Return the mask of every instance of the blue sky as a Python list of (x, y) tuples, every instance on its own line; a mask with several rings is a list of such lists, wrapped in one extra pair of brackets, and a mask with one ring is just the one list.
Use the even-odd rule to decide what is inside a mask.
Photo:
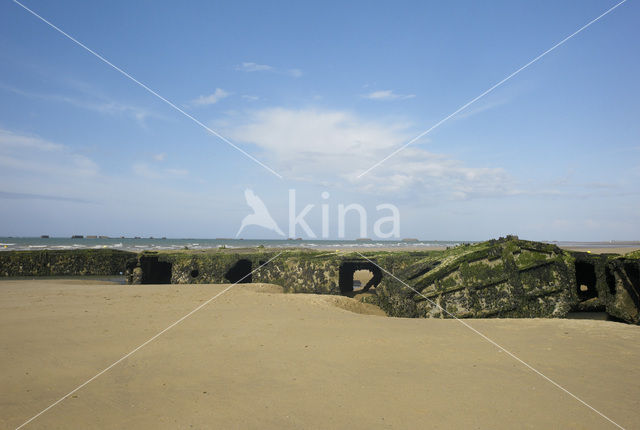
[[(396, 204), (401, 214), (401, 237), (449, 240), (481, 240), (508, 234), (539, 240), (640, 240), (640, 107), (639, 4), (630, 0), (433, 131), (359, 179), (357, 175), (616, 4), (610, 1), (380, 2), (99, 2), (27, 0), (23, 3), (282, 175), (278, 178), (10, 1), (0, 2), (0, 236), (93, 234), (183, 237), (229, 237), (235, 235), (243, 217), (250, 212), (243, 193), (248, 187), (263, 199), (274, 218), (286, 231), (289, 189), (296, 189), (298, 205), (315, 204), (306, 220), (319, 233), (322, 203), (329, 205), (331, 237), (337, 234), (337, 204), (361, 203), (368, 211), (368, 236), (377, 217), (376, 204)], [(278, 237), (255, 225), (244, 230), (243, 237)], [(355, 214), (347, 219), (347, 238), (360, 236)]]

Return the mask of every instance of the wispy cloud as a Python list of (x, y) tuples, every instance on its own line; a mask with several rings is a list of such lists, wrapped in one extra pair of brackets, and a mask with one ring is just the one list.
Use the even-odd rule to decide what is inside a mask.
[(97, 164), (87, 157), (79, 154), (74, 154), (67, 156), (54, 159), (50, 157), (30, 157), (0, 154), (0, 166), (6, 171), (16, 171), (33, 173), (38, 175), (86, 177), (96, 175), (99, 169)]
[(410, 99), (416, 97), (415, 94), (398, 94), (391, 90), (379, 90), (381, 91), (376, 91), (363, 95), (362, 97), (367, 99), (374, 100), (384, 101), (397, 100)]
[(499, 99), (495, 99), (482, 104), (475, 107), (462, 112), (455, 117), (454, 120), (459, 120), (469, 118), (476, 115), (501, 107), (511, 102), (513, 100), (510, 98), (503, 98)]
[(170, 175), (177, 176), (185, 176), (189, 174), (189, 171), (186, 169), (169, 168), (164, 170)]
[(15, 133), (8, 130), (0, 129), (0, 149), (4, 148), (31, 149), (36, 149), (44, 151), (59, 151), (65, 148), (65, 146), (47, 141), (38, 137)]
[[(132, 170), (124, 173), (118, 169), (112, 174), (102, 169), (91, 159), (75, 151), (73, 147), (50, 141), (41, 136), (6, 129), (0, 131), (0, 206), (3, 210), (2, 227), (5, 235), (32, 234), (34, 226), (53, 232), (68, 234), (99, 229), (105, 234), (138, 234), (145, 231), (153, 235), (170, 233), (172, 226), (178, 225), (186, 210), (200, 221), (196, 225), (203, 225), (210, 222), (212, 212), (225, 212), (229, 210), (222, 198), (211, 194), (210, 189), (201, 190), (191, 186), (184, 188), (184, 182), (192, 183), (197, 180), (190, 172), (177, 166), (166, 167), (150, 160), (146, 170), (144, 166), (138, 166), (138, 173), (144, 174), (151, 172), (151, 176), (141, 177)], [(174, 234), (195, 236), (199, 227), (193, 227), (189, 233), (183, 233), (181, 226)], [(129, 189), (132, 183), (136, 184), (136, 192), (122, 192)], [(122, 207), (134, 208), (123, 216)], [(69, 205), (76, 203), (73, 212), (69, 212)], [(167, 206), (166, 200), (176, 203)], [(225, 215), (222, 222), (232, 217)], [(234, 218), (232, 229), (237, 228)], [(156, 217), (158, 213), (164, 214), (161, 218)]]
[(150, 179), (158, 179), (169, 176), (176, 177), (187, 176), (189, 173), (189, 171), (185, 169), (171, 168), (163, 168), (161, 169), (153, 167), (143, 162), (138, 163), (134, 163), (132, 166), (132, 170), (135, 175), (143, 178)]
[(155, 179), (161, 177), (157, 169), (154, 169), (145, 163), (136, 163), (132, 165), (132, 170), (135, 175), (145, 178), (150, 179)]
[[(134, 119), (142, 124), (146, 119), (154, 117), (160, 118), (160, 116), (144, 108), (137, 106), (123, 103), (113, 100), (94, 91), (84, 93), (82, 97), (75, 95), (67, 95), (51, 93), (42, 93), (27, 91), (4, 84), (0, 84), (0, 89), (29, 98), (53, 102), (65, 103), (73, 106), (79, 108), (96, 112), (101, 114), (114, 115), (124, 115)], [(80, 89), (80, 86), (75, 87)]]
[(81, 154), (76, 153), (67, 146), (51, 142), (36, 136), (29, 135), (7, 130), (0, 130), (0, 164), (3, 168), (2, 173), (10, 176), (12, 172), (28, 172), (40, 175), (86, 177), (95, 175), (99, 170), (98, 165), (91, 159)]
[(29, 200), (48, 200), (63, 201), (81, 203), (91, 203), (91, 201), (84, 199), (53, 195), (49, 195), (26, 193), (10, 192), (4, 191), (0, 191), (0, 199), (6, 199)]
[(278, 74), (287, 75), (296, 78), (300, 78), (303, 74), (302, 70), (297, 68), (286, 69), (282, 69), (269, 65), (264, 64), (260, 64), (253, 62), (243, 62), (235, 67), (236, 71), (249, 72), (269, 72)]
[(236, 70), (240, 71), (249, 72), (272, 71), (276, 70), (272, 66), (268, 65), (251, 62), (244, 62), (236, 66)]
[(260, 97), (253, 95), (242, 95), (241, 97), (246, 100), (251, 101), (256, 101), (260, 99)]
[(215, 104), (221, 100), (231, 95), (232, 94), (220, 88), (216, 88), (213, 94), (199, 96), (198, 98), (191, 101), (190, 104), (194, 106), (205, 106)]

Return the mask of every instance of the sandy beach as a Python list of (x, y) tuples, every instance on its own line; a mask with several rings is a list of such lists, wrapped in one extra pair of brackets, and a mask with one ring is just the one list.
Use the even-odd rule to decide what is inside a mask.
[(639, 250), (640, 246), (611, 247), (604, 247), (595, 245), (597, 246), (561, 246), (562, 249), (577, 251), (582, 252), (590, 252), (594, 254), (604, 254), (606, 253), (623, 255)]
[[(429, 246), (429, 247), (413, 245), (408, 244), (401, 248), (388, 246), (378, 246), (374, 248), (360, 247), (317, 247), (316, 249), (321, 250), (347, 252), (385, 251), (389, 252), (406, 251), (442, 251), (448, 248), (445, 246)], [(586, 244), (577, 246), (565, 245), (559, 245), (561, 249), (583, 252), (589, 252), (595, 254), (602, 254), (607, 253), (624, 255), (635, 251), (640, 250), (640, 245), (615, 246), (605, 245), (602, 243), (597, 243), (593, 244)]]
[(0, 204), (0, 430), (330, 429), (636, 429), (640, 429), (640, 130), (638, 126), (640, 4), (631, 1), (395, 2), (125, 2), (58, 2), (13, 0), (0, 2)]
[[(388, 319), (378, 308), (344, 297), (281, 293), (278, 286), (255, 284), (237, 285), (28, 424), (25, 428), (505, 428), (615, 428), (612, 424), (455, 320)], [(93, 281), (40, 280), (0, 282), (0, 346), (0, 428), (15, 428), (207, 300), (224, 290), (225, 285), (147, 285), (134, 287)], [(474, 327), (625, 428), (635, 428), (640, 420), (640, 367), (640, 327), (613, 322), (582, 320), (467, 320)]]

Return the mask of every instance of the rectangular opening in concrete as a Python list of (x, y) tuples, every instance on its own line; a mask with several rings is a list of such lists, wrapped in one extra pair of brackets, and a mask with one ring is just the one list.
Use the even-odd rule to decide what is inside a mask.
[(596, 288), (596, 284), (597, 280), (595, 271), (595, 267), (593, 263), (582, 261), (577, 261), (575, 264), (576, 281), (578, 298), (582, 301), (588, 300), (598, 296)]
[[(382, 278), (382, 270), (374, 264), (365, 260), (360, 261), (347, 261), (342, 263), (339, 268), (339, 287), (342, 294), (347, 294), (355, 291), (360, 292), (365, 292), (379, 284)], [(360, 285), (356, 289), (354, 283), (354, 274), (361, 271), (367, 271), (372, 274), (366, 283), (367, 284), (362, 285), (362, 280), (358, 279), (360, 281)]]
[(142, 271), (142, 284), (171, 284), (172, 267), (171, 263), (159, 261), (157, 256), (140, 257), (140, 264)]
[(231, 283), (252, 283), (252, 264), (250, 260), (244, 259), (240, 259), (225, 273), (224, 277)]

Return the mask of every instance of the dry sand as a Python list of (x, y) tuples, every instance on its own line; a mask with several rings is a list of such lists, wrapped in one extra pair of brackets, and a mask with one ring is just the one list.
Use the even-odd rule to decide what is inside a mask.
[[(30, 423), (26, 428), (276, 428), (615, 428), (609, 422), (456, 321), (389, 318), (380, 315), (380, 310), (343, 297), (280, 293), (277, 286), (239, 284)], [(0, 427), (13, 429), (226, 287), (219, 285), (194, 285), (126, 286), (86, 281), (0, 281)], [(605, 321), (571, 320), (466, 320), (473, 326), (624, 427), (640, 427), (640, 327)]]

